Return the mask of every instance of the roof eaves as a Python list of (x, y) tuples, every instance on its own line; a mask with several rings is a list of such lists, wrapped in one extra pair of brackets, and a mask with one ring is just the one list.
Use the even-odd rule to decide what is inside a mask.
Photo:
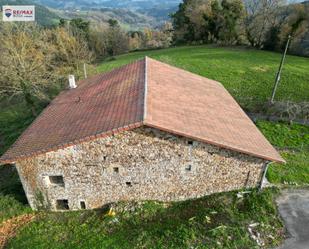
[(157, 129), (177, 135), (185, 137), (198, 141), (202, 142), (216, 146), (226, 149), (234, 151), (248, 155), (258, 158), (268, 161), (280, 163), (286, 163), (286, 162), (278, 153), (278, 157), (276, 158), (274, 158), (259, 154), (250, 152), (242, 149), (237, 148), (223, 144), (204, 139), (198, 138), (200, 137), (190, 136), (181, 132), (179, 132), (172, 130), (166, 129), (166, 128), (151, 124), (152, 123), (144, 122), (144, 125), (149, 127)]
[(43, 150), (32, 153), (11, 158), (9, 158), (5, 159), (5, 153), (0, 159), (0, 165), (10, 164), (14, 164), (16, 161), (29, 159), (37, 156), (51, 152), (53, 152), (70, 147), (83, 143), (93, 141), (100, 138), (104, 138), (113, 135), (126, 131), (132, 130), (140, 127), (143, 126), (143, 122), (138, 122), (133, 124), (127, 125), (123, 127), (113, 129), (113, 130), (89, 136), (73, 141), (65, 143)]

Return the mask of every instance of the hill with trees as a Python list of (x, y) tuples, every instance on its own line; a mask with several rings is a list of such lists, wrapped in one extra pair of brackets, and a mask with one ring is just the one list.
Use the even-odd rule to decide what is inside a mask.
[(149, 8), (142, 8), (136, 9), (134, 4), (129, 8), (124, 7), (120, 9), (120, 2), (113, 5), (116, 7), (103, 7), (111, 5), (105, 1), (106, 4), (101, 4), (97, 3), (90, 6), (88, 1), (74, 1), (32, 0), (0, 0), (0, 6), (7, 5), (36, 5), (36, 19), (37, 23), (43, 26), (49, 26), (58, 25), (60, 18), (67, 19), (82, 18), (91, 22), (95, 26), (108, 26), (108, 20), (112, 19), (117, 20), (121, 27), (122, 27), (126, 30), (141, 30), (146, 27), (156, 28), (164, 24), (169, 18), (169, 14), (177, 10), (177, 5), (172, 5), (168, 3), (156, 4), (158, 5), (150, 4), (144, 6), (149, 6)]
[[(136, 1), (132, 0), (93, 0), (89, 1), (83, 0), (71, 0), (67, 1), (61, 0), (33, 0), (37, 3), (48, 6), (55, 9), (64, 10), (68, 12), (85, 11), (85, 12), (90, 11), (96, 16), (98, 16), (101, 14), (96, 10), (101, 10), (101, 12), (109, 12), (118, 15), (119, 11), (123, 11), (121, 15), (128, 19), (133, 18), (131, 17), (136, 15), (137, 21), (135, 26), (142, 26), (137, 23), (141, 23), (145, 26), (157, 26), (161, 24), (165, 21), (169, 20), (169, 15), (177, 10), (177, 8), (181, 0), (149, 0), (151, 1), (143, 0)], [(119, 18), (118, 21), (123, 22)], [(109, 17), (116, 19), (114, 15), (114, 17)]]
[(121, 9), (99, 8), (101, 9), (81, 10), (61, 10), (55, 9), (52, 11), (62, 18), (68, 20), (72, 19), (81, 18), (90, 22), (92, 26), (103, 26), (107, 27), (109, 19), (117, 20), (121, 27), (122, 27), (126, 30), (141, 30), (147, 27), (149, 28), (154, 26), (152, 25), (156, 25), (159, 23), (155, 19), (146, 15), (133, 11), (125, 9)]
[(166, 6), (177, 6), (182, 0), (138, 0), (140, 1), (132, 0), (89, 0), (91, 1), (83, 0), (34, 0), (38, 3), (54, 8), (68, 9), (69, 8), (81, 8), (85, 7), (90, 8), (99, 8), (104, 7), (117, 8), (136, 9), (134, 10), (141, 9), (150, 9), (154, 7), (158, 7), (159, 5)]

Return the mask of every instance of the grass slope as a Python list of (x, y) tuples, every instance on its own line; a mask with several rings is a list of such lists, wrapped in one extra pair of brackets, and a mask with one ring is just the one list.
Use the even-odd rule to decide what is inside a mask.
[[(109, 71), (117, 67), (142, 58), (146, 55), (159, 60), (195, 73), (221, 82), (227, 89), (246, 110), (253, 111), (261, 111), (261, 107), (267, 102), (270, 97), (275, 77), (281, 57), (279, 53), (268, 52), (250, 49), (236, 48), (225, 48), (209, 46), (186, 46), (159, 50), (136, 52), (116, 57), (116, 60), (104, 62), (98, 66), (98, 72), (104, 72)], [(305, 101), (309, 101), (309, 59), (295, 56), (287, 56), (276, 98), (278, 100), (290, 100), (298, 102)]]
[(260, 128), (264, 134), (272, 144), (281, 149), (300, 149), (300, 150), (309, 148), (309, 127), (304, 125), (296, 124), (292, 124), (280, 123), (264, 121), (258, 121), (257, 124), (258, 128)]
[[(166, 204), (155, 202), (148, 202), (141, 204), (133, 211), (117, 212), (115, 217), (108, 217), (102, 210), (81, 212), (61, 213), (43, 213), (32, 223), (23, 228), (14, 239), (10, 241), (7, 248), (22, 248), (26, 249), (47, 248), (59, 249), (64, 248), (102, 248), (129, 248), (166, 248), (170, 249), (189, 248), (257, 248), (256, 242), (249, 237), (248, 224), (259, 223), (254, 230), (260, 232), (266, 246), (273, 246), (278, 245), (282, 238), (282, 226), (273, 199), (279, 194), (277, 189), (268, 189), (259, 194), (256, 190), (240, 199), (236, 197), (236, 192), (217, 194), (198, 199), (175, 203)], [(131, 211), (133, 206), (129, 206)]]
[(10, 147), (26, 128), (31, 124), (34, 119), (31, 112), (27, 108), (24, 104), (17, 104), (10, 106), (3, 107), (0, 103), (0, 156)]
[(257, 125), (271, 143), (275, 146), (280, 150), (283, 157), (288, 162), (285, 164), (272, 164), (269, 169), (267, 175), (268, 179), (273, 183), (292, 184), (296, 184), (300, 185), (305, 184), (309, 184), (309, 127), (307, 126), (295, 124), (290, 125), (283, 123), (273, 123), (265, 121), (259, 121)]
[(18, 175), (16, 171), (13, 167), (9, 166), (1, 166), (0, 169), (0, 223), (5, 220), (26, 213), (31, 212), (31, 210), (27, 203), (26, 197), (19, 179)]
[(295, 185), (300, 185), (309, 184), (309, 151), (293, 152), (283, 152), (281, 153), (283, 157), (287, 162), (286, 164), (272, 164), (267, 173), (267, 177), (269, 181), (273, 183), (277, 183)]

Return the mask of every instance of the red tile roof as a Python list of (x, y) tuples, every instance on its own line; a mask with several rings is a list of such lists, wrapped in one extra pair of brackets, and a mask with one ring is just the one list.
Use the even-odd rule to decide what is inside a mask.
[(271, 161), (285, 162), (279, 154), (267, 140), (224, 87), (220, 83), (165, 64), (151, 59), (147, 59), (147, 69), (148, 74), (146, 102), (147, 108), (144, 124), (173, 133), (188, 137), (208, 143), (265, 159)]
[(94, 138), (94, 136), (100, 136), (112, 131), (142, 122), (143, 118), (144, 103), (145, 73), (145, 61), (142, 60), (123, 67), (106, 74), (101, 74), (82, 82), (78, 88), (64, 91), (54, 100), (22, 135), (16, 142), (3, 156), (0, 160), (6, 162), (11, 162), (23, 157), (27, 157), (64, 147)]
[(80, 82), (78, 88), (64, 91), (54, 100), (1, 158), (0, 163), (9, 163), (29, 157), (55, 150), (115, 133), (145, 125), (215, 145), (251, 155), (271, 161), (285, 162), (265, 138), (232, 97), (220, 83), (216, 82), (154, 60), (147, 58), (144, 60), (138, 61), (105, 74), (101, 74)]

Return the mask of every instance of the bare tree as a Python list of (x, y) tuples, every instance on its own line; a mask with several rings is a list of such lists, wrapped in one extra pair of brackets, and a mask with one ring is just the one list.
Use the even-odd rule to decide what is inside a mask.
[(58, 83), (67, 76), (68, 73), (71, 73), (79, 67), (79, 63), (89, 59), (89, 52), (83, 43), (78, 42), (74, 37), (72, 37), (62, 29), (56, 30), (44, 30), (33, 24), (7, 24), (1, 24), (0, 31), (0, 49), (1, 53), (0, 64), (0, 98), (18, 98), (22, 97), (35, 116), (35, 102), (43, 100), (49, 101), (48, 90), (54, 84)]
[(51, 61), (52, 57), (44, 32), (34, 25), (20, 25), (8, 24), (2, 26), (2, 34), (0, 38), (1, 55), (0, 62), (0, 97), (7, 97), (12, 98), (22, 96), (35, 115), (34, 103), (36, 98), (42, 99), (46, 98), (44, 91), (51, 79), (54, 75)]
[(245, 0), (245, 4), (247, 15), (245, 21), (246, 30), (247, 38), (250, 44), (255, 47), (262, 48), (266, 35), (270, 28), (275, 26), (280, 21), (278, 13), (279, 13), (281, 7), (285, 5), (286, 1), (284, 0)]

